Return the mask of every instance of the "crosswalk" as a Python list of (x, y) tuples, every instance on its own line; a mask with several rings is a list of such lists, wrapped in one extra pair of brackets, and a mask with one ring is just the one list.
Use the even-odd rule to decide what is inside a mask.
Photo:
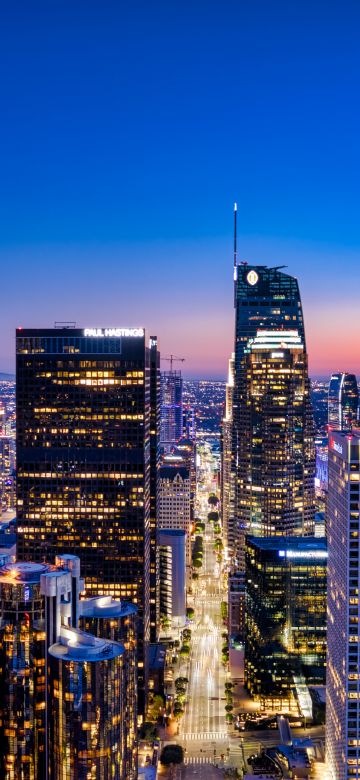
[(184, 760), (184, 764), (189, 766), (193, 765), (206, 764), (214, 763), (213, 759), (212, 759), (208, 756), (196, 756), (194, 757), (185, 757)]
[(184, 741), (189, 741), (193, 740), (202, 741), (209, 741), (222, 740), (227, 739), (228, 735), (227, 731), (222, 732), (192, 732), (188, 733), (180, 734), (180, 738)]

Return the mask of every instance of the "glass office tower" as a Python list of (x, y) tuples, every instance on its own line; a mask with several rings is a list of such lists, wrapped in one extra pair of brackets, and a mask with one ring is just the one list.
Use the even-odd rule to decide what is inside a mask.
[(117, 602), (110, 597), (97, 597), (82, 600), (79, 605), (79, 628), (100, 638), (117, 642), (124, 646), (125, 650), (123, 661), (124, 678), (123, 693), (122, 728), (124, 744), (123, 756), (124, 776), (127, 780), (136, 780), (137, 776), (137, 645), (136, 641), (137, 629), (137, 610), (133, 604)]
[(16, 334), (17, 352), (18, 553), (19, 559), (40, 561), (54, 558), (59, 551), (80, 554), (87, 596), (106, 595), (135, 602), (139, 613), (138, 655), (139, 661), (139, 692), (144, 691), (145, 679), (146, 644), (150, 637), (150, 492), (151, 470), (150, 446), (151, 396), (151, 369), (157, 370), (156, 359), (151, 362), (143, 328), (101, 328), (93, 329), (18, 329)]
[(161, 386), (160, 373), (160, 354), (158, 350), (156, 337), (150, 337), (150, 364), (151, 368), (150, 377), (150, 498), (150, 642), (154, 643), (157, 639), (160, 620), (159, 597), (159, 572), (157, 546), (157, 510), (158, 476), (160, 464), (160, 390)]
[(359, 552), (360, 523), (360, 430), (351, 433), (329, 432), (329, 476), (327, 525), (328, 547), (328, 617), (326, 703), (326, 732), (325, 749), (328, 774), (330, 780), (352, 780), (360, 777), (360, 659), (359, 626), (360, 559)]
[(183, 390), (183, 382), (181, 372), (174, 370), (161, 373), (161, 420), (160, 439), (161, 445), (167, 452), (178, 442), (182, 435), (183, 431), (183, 404), (182, 400)]
[(330, 428), (334, 430), (350, 430), (357, 423), (358, 415), (359, 397), (357, 381), (354, 374), (340, 372), (332, 374), (329, 384), (328, 395), (328, 423)]
[(48, 671), (47, 678), (49, 694), (49, 728), (48, 775), (51, 780), (81, 780), (87, 778), (98, 780), (119, 780), (124, 777), (123, 764), (125, 747), (122, 742), (123, 694), (123, 673), (122, 669), (124, 649), (119, 643), (98, 638), (72, 628), (62, 627), (58, 641), (48, 649)]
[(236, 315), (235, 338), (235, 371), (233, 397), (233, 459), (235, 466), (235, 510), (237, 525), (237, 547), (236, 564), (240, 571), (244, 569), (244, 537), (247, 531), (257, 535), (288, 534), (306, 535), (313, 533), (315, 460), (314, 427), (310, 395), (304, 325), (298, 281), (274, 267), (239, 265), (235, 267), (235, 299)]
[(6, 780), (41, 780), (45, 777), (46, 755), (45, 704), (46, 700), (45, 669), (45, 605), (40, 586), (41, 575), (53, 568), (41, 563), (20, 563), (6, 565), (0, 568), (0, 777)]
[(246, 586), (245, 653), (245, 680), (249, 691), (260, 700), (264, 709), (270, 708), (279, 709), (299, 708), (303, 715), (309, 718), (312, 714), (311, 697), (305, 685), (324, 685), (326, 669), (326, 610), (327, 548), (325, 538), (302, 537), (292, 538), (267, 537), (258, 538), (249, 536), (246, 540)]

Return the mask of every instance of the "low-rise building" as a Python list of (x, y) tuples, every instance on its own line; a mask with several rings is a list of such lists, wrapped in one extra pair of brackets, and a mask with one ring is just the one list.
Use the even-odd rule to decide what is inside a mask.
[(173, 627), (180, 627), (184, 626), (186, 615), (186, 535), (184, 531), (177, 529), (159, 529), (157, 537), (159, 556), (160, 604), (160, 615), (170, 621)]

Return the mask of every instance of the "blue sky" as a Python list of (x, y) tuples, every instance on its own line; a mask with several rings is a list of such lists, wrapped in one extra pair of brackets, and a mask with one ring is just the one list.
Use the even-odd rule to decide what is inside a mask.
[(2, 287), (0, 314), (0, 371), (13, 367), (13, 329), (17, 324), (47, 326), (57, 319), (76, 319), (80, 325), (117, 325), (140, 324), (157, 333), (163, 353), (175, 352), (188, 358), (183, 369), (190, 375), (224, 376), (233, 335), (231, 273), (232, 203), (239, 201), (239, 257), (262, 263), (287, 262), (289, 272), (298, 275), (303, 296), (312, 373), (325, 373), (337, 368), (360, 371), (359, 271), (359, 86), (360, 76), (358, 46), (360, 7), (357, 2), (228, 2), (62, 1), (23, 3), (12, 0), (0, 15), (0, 144), (0, 256)]

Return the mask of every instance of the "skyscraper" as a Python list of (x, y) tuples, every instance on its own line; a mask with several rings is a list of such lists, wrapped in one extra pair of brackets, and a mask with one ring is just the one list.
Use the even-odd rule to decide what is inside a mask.
[(53, 559), (58, 552), (81, 553), (86, 596), (107, 595), (135, 602), (139, 612), (139, 689), (145, 691), (146, 647), (150, 637), (150, 516), (151, 466), (156, 467), (156, 458), (151, 462), (150, 430), (151, 414), (151, 364), (156, 369), (156, 359), (151, 357), (143, 328), (93, 328), (87, 329), (62, 328), (17, 330), (17, 445), (18, 467), (18, 555), (21, 560)]
[(137, 776), (137, 629), (137, 608), (132, 604), (119, 602), (108, 596), (81, 600), (79, 606), (79, 627), (89, 633), (103, 639), (118, 642), (123, 645), (126, 651), (123, 658), (124, 679), (122, 721), (124, 749), (122, 763), (126, 780), (136, 780)]
[(356, 376), (353, 374), (340, 372), (332, 374), (329, 384), (328, 397), (328, 420), (329, 428), (336, 430), (350, 430), (357, 422), (358, 418), (359, 396)]
[(234, 352), (229, 360), (228, 379), (226, 386), (225, 405), (225, 413), (222, 421), (221, 434), (221, 492), (222, 522), (223, 532), (231, 559), (233, 557), (235, 548), (234, 505), (234, 467), (232, 441), (233, 431), (233, 400), (234, 378), (234, 362), (235, 356)]
[(46, 757), (46, 738), (45, 715), (46, 690), (45, 679), (45, 606), (40, 587), (40, 576), (52, 568), (46, 564), (22, 563), (0, 566), (0, 776), (6, 780), (41, 780), (45, 777)]
[[(125, 605), (107, 598), (78, 601), (84, 584), (80, 576), (80, 559), (76, 556), (65, 554), (57, 557), (54, 565), (29, 562), (9, 563), (0, 567), (0, 773), (2, 780), (43, 780), (48, 777), (54, 780), (75, 780), (81, 777), (110, 778), (117, 780), (135, 780), (137, 775), (136, 722), (136, 608), (130, 604)], [(85, 611), (93, 634), (78, 630), (79, 612)], [(105, 637), (98, 630), (97, 621), (103, 624)], [(116, 640), (111, 638), (111, 632), (117, 635)], [(119, 632), (119, 614), (122, 625)]]
[(299, 289), (297, 280), (276, 268), (243, 265), (235, 266), (235, 301), (236, 313), (235, 336), (235, 369), (233, 399), (233, 461), (235, 465), (235, 509), (237, 524), (236, 538), (237, 546), (236, 563), (240, 570), (244, 568), (244, 536), (246, 532), (258, 535), (300, 535), (313, 534), (314, 512), (314, 486), (315, 464), (314, 432), (303, 318)]
[(159, 571), (157, 549), (157, 511), (158, 489), (158, 477), (160, 462), (160, 356), (158, 349), (156, 337), (150, 337), (150, 643), (156, 642), (160, 618), (159, 597)]
[(360, 777), (360, 673), (359, 609), (360, 571), (359, 542), (360, 528), (359, 524), (360, 492), (359, 472), (360, 466), (360, 430), (351, 433), (329, 432), (329, 472), (327, 528), (328, 540), (328, 619), (326, 709), (326, 762), (330, 780), (352, 780)]
[(119, 726), (123, 717), (122, 680), (122, 665), (124, 649), (120, 644), (95, 637), (72, 628), (61, 627), (58, 641), (48, 649), (49, 723), (49, 776), (54, 780), (75, 780), (86, 777), (103, 778), (125, 778), (122, 768), (124, 747), (120, 739), (121, 733)]
[(162, 372), (161, 377), (161, 417), (160, 440), (161, 445), (167, 452), (178, 442), (182, 435), (183, 431), (183, 405), (182, 401), (183, 387), (183, 382), (181, 372), (172, 369), (168, 372)]

